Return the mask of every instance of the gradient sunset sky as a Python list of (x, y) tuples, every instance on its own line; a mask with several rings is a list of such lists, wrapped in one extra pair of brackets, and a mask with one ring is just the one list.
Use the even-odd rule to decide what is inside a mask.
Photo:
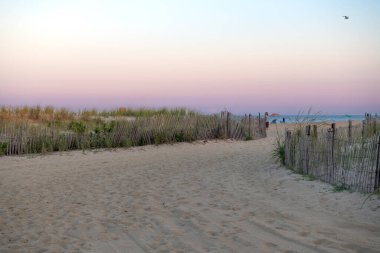
[[(380, 1), (374, 0), (259, 0), (235, 1), (212, 0), (98, 1), (74, 1), (0, 0), (0, 105), (52, 105), (73, 108), (112, 108), (120, 106), (140, 107), (183, 106), (207, 112), (216, 112), (226, 108), (236, 113), (265, 111), (284, 113), (296, 113), (311, 106), (322, 113), (359, 113), (380, 111)], [(342, 15), (348, 15), (351, 19), (345, 20)]]

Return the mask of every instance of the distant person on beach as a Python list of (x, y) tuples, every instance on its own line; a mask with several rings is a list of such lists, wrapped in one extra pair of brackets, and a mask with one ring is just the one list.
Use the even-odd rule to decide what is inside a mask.
[(285, 118), (283, 118), (282, 122), (285, 123)]

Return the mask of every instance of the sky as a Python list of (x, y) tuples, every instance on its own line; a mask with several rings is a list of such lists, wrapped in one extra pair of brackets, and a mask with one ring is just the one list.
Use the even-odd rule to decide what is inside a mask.
[[(223, 0), (154, 0), (124, 1), (68, 0), (63, 1), (11, 0), (0, 0), (0, 105), (43, 105), (64, 106), (72, 109), (87, 108), (109, 109), (121, 106), (132, 107), (178, 107), (183, 106), (205, 112), (217, 112), (226, 108), (236, 113), (261, 112), (295, 113), (309, 108), (327, 114), (380, 112), (380, 1), (374, 0)], [(343, 19), (343, 15), (350, 16), (348, 20)]]

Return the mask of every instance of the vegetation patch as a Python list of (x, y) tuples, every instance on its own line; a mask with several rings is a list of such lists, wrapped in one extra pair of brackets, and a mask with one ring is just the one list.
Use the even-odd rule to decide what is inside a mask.
[(252, 135), (250, 134), (246, 134), (244, 139), (247, 141), (252, 140), (253, 140)]
[(313, 181), (317, 179), (316, 176), (315, 176), (311, 174), (304, 174), (302, 175), (304, 180), (309, 181)]
[(7, 143), (0, 143), (0, 156), (5, 155), (6, 150), (8, 145)]
[(243, 120), (239, 117), (233, 117), (230, 113), (225, 111), (220, 114), (204, 115), (185, 109), (134, 109), (120, 108), (113, 111), (101, 112), (94, 110), (86, 110), (75, 113), (64, 109), (56, 109), (52, 107), (37, 107), (16, 108), (0, 107), (0, 136), (7, 140), (12, 137), (11, 148), (1, 147), (0, 152), (5, 155), (14, 155), (34, 153), (45, 153), (55, 151), (64, 151), (69, 150), (126, 147), (179, 142), (190, 142), (198, 140), (234, 138), (238, 140), (251, 139), (248, 137), (262, 138), (266, 136), (265, 127), (265, 118), (252, 117), (248, 127), (248, 120)]
[(340, 192), (349, 190), (349, 187), (347, 185), (343, 184), (336, 184), (338, 185), (334, 185), (333, 190), (333, 192)]
[(84, 133), (86, 129), (86, 124), (85, 126), (84, 122), (80, 121), (74, 121), (70, 122), (70, 123), (68, 127), (68, 129), (73, 131), (75, 133)]
[(274, 159), (282, 165), (285, 165), (285, 141), (280, 138), (277, 138), (275, 145), (275, 147), (272, 152), (272, 155)]

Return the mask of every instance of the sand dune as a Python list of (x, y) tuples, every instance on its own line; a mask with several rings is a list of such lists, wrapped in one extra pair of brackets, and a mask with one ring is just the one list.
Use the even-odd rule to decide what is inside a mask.
[(318, 181), (308, 181), (275, 164), (271, 158), (274, 129), (270, 130), (268, 138), (249, 142), (237, 142), (227, 141), (142, 147), (123, 150), (81, 153), (81, 151), (31, 157), (0, 157), (0, 252), (84, 252), (88, 253), (115, 252), (299, 252), (380, 252), (380, 199), (376, 196), (360, 208), (364, 199), (362, 194), (345, 192), (333, 193), (330, 186)]

